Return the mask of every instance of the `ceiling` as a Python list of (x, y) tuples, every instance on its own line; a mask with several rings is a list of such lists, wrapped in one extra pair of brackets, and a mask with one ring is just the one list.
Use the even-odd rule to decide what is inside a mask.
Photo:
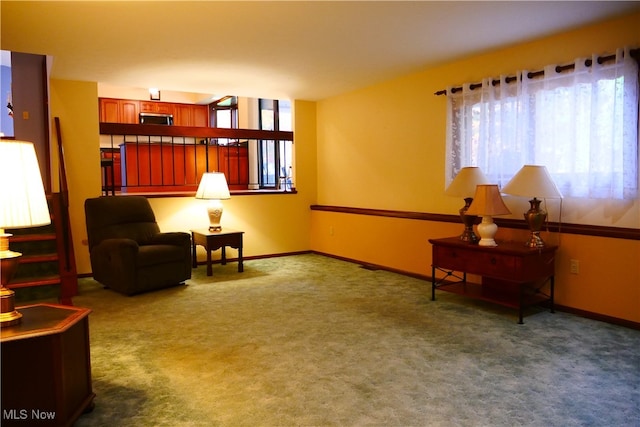
[(2, 0), (1, 5), (1, 46), (3, 50), (49, 55), (53, 57), (52, 78), (90, 81), (137, 88), (157, 87), (164, 90), (211, 94), (227, 94), (268, 98), (318, 100), (451, 60), (537, 38), (640, 9), (639, 1), (500, 1), (496, 2), (376, 1), (335, 2), (323, 1), (228, 1), (141, 1), (37, 2)]

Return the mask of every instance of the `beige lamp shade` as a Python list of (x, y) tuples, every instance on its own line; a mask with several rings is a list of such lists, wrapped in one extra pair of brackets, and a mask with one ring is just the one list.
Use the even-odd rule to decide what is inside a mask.
[(482, 216), (482, 221), (477, 227), (480, 239), (477, 245), (491, 247), (498, 246), (494, 238), (498, 229), (497, 225), (493, 221), (492, 216), (509, 214), (511, 213), (503, 201), (498, 186), (494, 184), (483, 184), (477, 186), (473, 201), (466, 214)]
[(51, 220), (41, 175), (34, 147), (31, 142), (11, 140), (0, 140), (0, 229), (7, 228), (21, 228), (39, 226), (50, 224)]
[(221, 200), (230, 199), (230, 194), (224, 173), (218, 172), (213, 172), (209, 173), (204, 173), (200, 182), (195, 198), (210, 200), (207, 210), (210, 224), (209, 231), (213, 232), (222, 230), (221, 219), (223, 212), (223, 206)]
[(218, 172), (212, 172), (208, 173), (204, 173), (201, 180), (195, 196), (196, 199), (219, 200), (230, 199), (230, 194), (224, 173)]
[(500, 194), (500, 191), (497, 185), (493, 184), (483, 184), (477, 186), (476, 189), (473, 202), (467, 211), (467, 215), (489, 216), (506, 215), (511, 213), (505, 204)]
[(552, 198), (562, 198), (561, 193), (554, 182), (545, 166), (537, 165), (524, 165), (508, 183), (503, 187), (502, 192), (509, 195), (527, 197)]
[(484, 174), (479, 167), (470, 166), (468, 167), (463, 167), (458, 173), (454, 179), (445, 191), (445, 194), (449, 196), (455, 196), (465, 198), (474, 196), (477, 185), (490, 183), (488, 179)]

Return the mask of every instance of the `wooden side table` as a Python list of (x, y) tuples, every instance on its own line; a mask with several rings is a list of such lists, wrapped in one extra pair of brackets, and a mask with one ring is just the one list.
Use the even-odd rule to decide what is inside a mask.
[(192, 234), (192, 256), (193, 268), (197, 268), (196, 246), (200, 245), (205, 248), (207, 256), (207, 276), (212, 276), (213, 273), (212, 264), (211, 252), (220, 248), (222, 249), (221, 258), (221, 264), (226, 265), (226, 254), (225, 247), (228, 246), (238, 250), (238, 272), (243, 272), (243, 236), (244, 232), (235, 230), (223, 229), (219, 231), (210, 231), (207, 229), (200, 229), (198, 230), (191, 230)]
[(95, 395), (92, 390), (88, 322), (89, 309), (52, 304), (37, 304), (16, 308), (23, 316), (20, 324), (2, 328), (0, 341), (2, 356), (1, 378), (2, 390), (2, 411), (0, 424), (4, 427), (14, 425), (21, 426), (31, 425), (38, 426), (71, 426), (82, 413), (92, 410)]
[[(432, 246), (432, 300), (435, 300), (435, 290), (439, 289), (519, 309), (519, 323), (523, 324), (523, 308), (548, 302), (551, 313), (554, 311), (554, 283), (556, 246), (550, 245), (543, 248), (528, 248), (521, 242), (499, 242), (497, 247), (485, 247), (463, 241), (456, 237), (440, 239), (429, 239)], [(482, 276), (482, 284), (468, 283), (467, 273)], [(441, 279), (436, 279), (436, 269), (447, 274)], [(462, 272), (457, 276), (455, 272)]]

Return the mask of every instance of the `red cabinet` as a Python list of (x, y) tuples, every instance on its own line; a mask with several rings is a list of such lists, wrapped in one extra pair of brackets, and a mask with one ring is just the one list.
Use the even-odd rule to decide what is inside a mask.
[(209, 146), (202, 144), (174, 144), (156, 143), (127, 143), (120, 146), (122, 177), (122, 192), (145, 192), (158, 191), (161, 187), (163, 191), (196, 191), (200, 178), (207, 170), (225, 172), (230, 190), (243, 190), (248, 188), (248, 157), (246, 147), (223, 147)]

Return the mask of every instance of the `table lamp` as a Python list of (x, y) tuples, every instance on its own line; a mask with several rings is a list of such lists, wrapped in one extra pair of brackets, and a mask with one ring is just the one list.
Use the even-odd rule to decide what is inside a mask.
[(535, 165), (524, 165), (508, 183), (502, 189), (503, 193), (515, 196), (529, 197), (534, 196), (530, 201), (530, 209), (524, 213), (524, 217), (529, 227), (531, 234), (526, 246), (533, 248), (540, 248), (544, 247), (544, 242), (540, 236), (540, 231), (547, 218), (547, 212), (540, 207), (541, 200), (536, 197), (549, 198), (562, 198), (561, 194), (554, 182), (545, 166)]
[(0, 290), (0, 326), (4, 327), (18, 324), (22, 316), (15, 308), (15, 293), (6, 287), (17, 270), (21, 253), (9, 250), (9, 238), (11, 234), (5, 233), (5, 228), (22, 228), (40, 226), (50, 224), (51, 220), (40, 171), (34, 147), (31, 142), (8, 140), (0, 140)]
[(480, 239), (477, 245), (492, 247), (497, 246), (494, 237), (497, 232), (498, 227), (493, 221), (493, 216), (510, 214), (511, 212), (504, 203), (497, 185), (493, 184), (483, 184), (477, 186), (475, 192), (474, 199), (467, 211), (467, 215), (478, 215), (482, 216), (482, 222), (477, 226)]
[(444, 192), (449, 196), (464, 197), (465, 205), (459, 211), (460, 217), (465, 227), (463, 232), (460, 236), (460, 240), (472, 243), (477, 243), (479, 239), (473, 231), (473, 226), (477, 219), (477, 215), (468, 215), (467, 211), (473, 200), (473, 196), (476, 190), (476, 186), (482, 184), (489, 184), (488, 180), (479, 167), (463, 167), (458, 173), (454, 179)]
[(230, 194), (224, 173), (218, 172), (204, 173), (201, 180), (195, 196), (196, 199), (205, 199), (211, 201), (207, 211), (210, 222), (209, 231), (219, 231), (222, 229), (220, 222), (223, 211), (223, 206), (221, 200), (230, 199)]

